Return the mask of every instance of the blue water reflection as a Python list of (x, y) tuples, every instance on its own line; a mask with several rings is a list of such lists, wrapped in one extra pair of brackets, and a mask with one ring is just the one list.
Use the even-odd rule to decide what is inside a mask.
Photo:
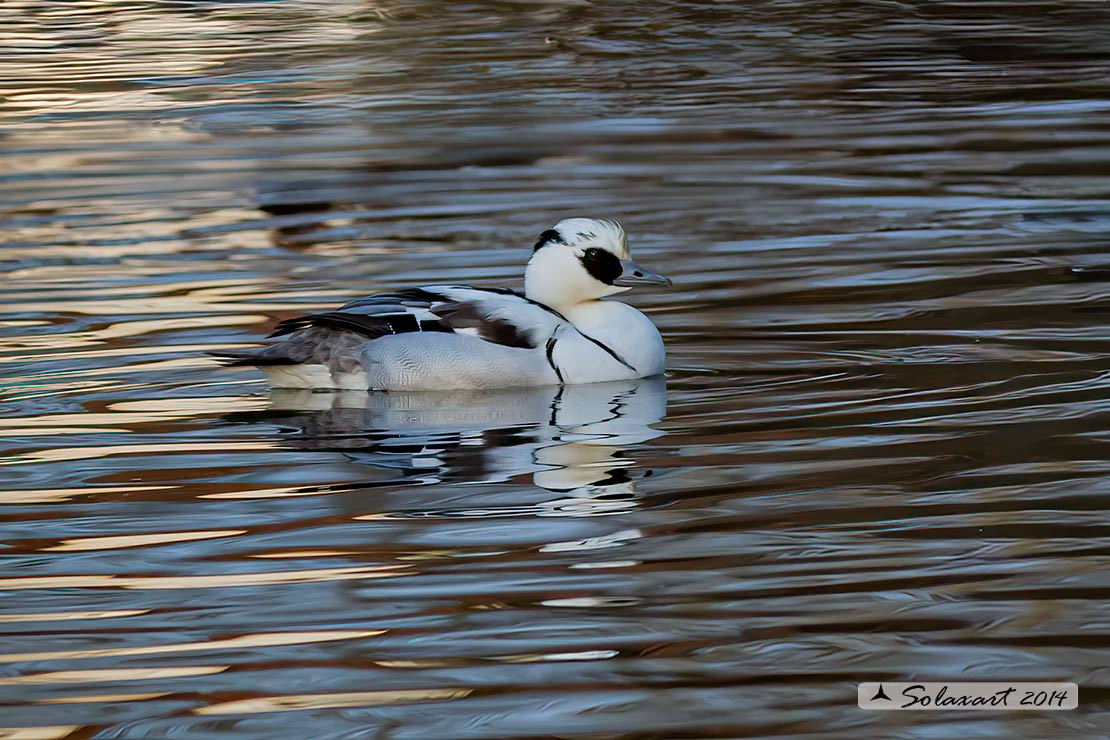
[[(576, 516), (627, 507), (635, 497), (635, 480), (653, 472), (641, 469), (626, 451), (664, 433), (654, 427), (666, 414), (666, 380), (660, 377), (633, 380), (559, 387), (493, 389), (480, 391), (404, 392), (318, 392), (295, 390), (271, 390), (269, 410), (228, 416), (228, 420), (267, 421), (285, 429), (284, 443), (295, 450), (340, 451), (353, 462), (396, 470), (421, 483), (493, 483), (530, 478), (536, 486), (562, 495), (550, 505), (552, 515), (562, 511)], [(484, 510), (474, 515), (491, 516), (497, 512)]]

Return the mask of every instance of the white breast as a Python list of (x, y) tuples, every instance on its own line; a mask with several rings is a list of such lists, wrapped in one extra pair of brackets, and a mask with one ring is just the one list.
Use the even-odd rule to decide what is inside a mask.
[(594, 301), (571, 308), (566, 315), (580, 335), (564, 330), (558, 338), (553, 356), (567, 383), (583, 383), (651, 376), (662, 374), (665, 368), (665, 351), (661, 336), (651, 320), (633, 307), (618, 301)]

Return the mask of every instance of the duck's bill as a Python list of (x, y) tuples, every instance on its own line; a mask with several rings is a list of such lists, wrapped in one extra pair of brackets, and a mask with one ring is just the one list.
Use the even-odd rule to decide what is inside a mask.
[(669, 286), (673, 284), (669, 278), (649, 271), (631, 260), (621, 260), (622, 273), (613, 281), (613, 285), (623, 287), (631, 287), (645, 285), (660, 285)]

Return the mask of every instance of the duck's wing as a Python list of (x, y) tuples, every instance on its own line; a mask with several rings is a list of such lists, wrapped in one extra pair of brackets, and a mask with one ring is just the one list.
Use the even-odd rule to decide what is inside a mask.
[(354, 300), (333, 311), (282, 320), (270, 337), (286, 339), (263, 348), (219, 354), (230, 365), (270, 365), (316, 363), (334, 366), (339, 358), (350, 358), (353, 350), (367, 341), (389, 335), (419, 332), (447, 332), (474, 336), (484, 341), (505, 346), (531, 349), (543, 345), (565, 319), (556, 312), (511, 290), (476, 288), (468, 286), (436, 285), (368, 296)]

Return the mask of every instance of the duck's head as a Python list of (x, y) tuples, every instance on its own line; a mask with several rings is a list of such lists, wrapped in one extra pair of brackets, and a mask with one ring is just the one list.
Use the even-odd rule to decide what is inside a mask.
[(568, 307), (622, 292), (639, 285), (670, 285), (671, 281), (640, 266), (631, 259), (626, 235), (622, 227), (614, 221), (580, 218), (564, 219), (540, 235), (527, 266), (525, 276), (525, 293), (527, 297), (556, 309)]

